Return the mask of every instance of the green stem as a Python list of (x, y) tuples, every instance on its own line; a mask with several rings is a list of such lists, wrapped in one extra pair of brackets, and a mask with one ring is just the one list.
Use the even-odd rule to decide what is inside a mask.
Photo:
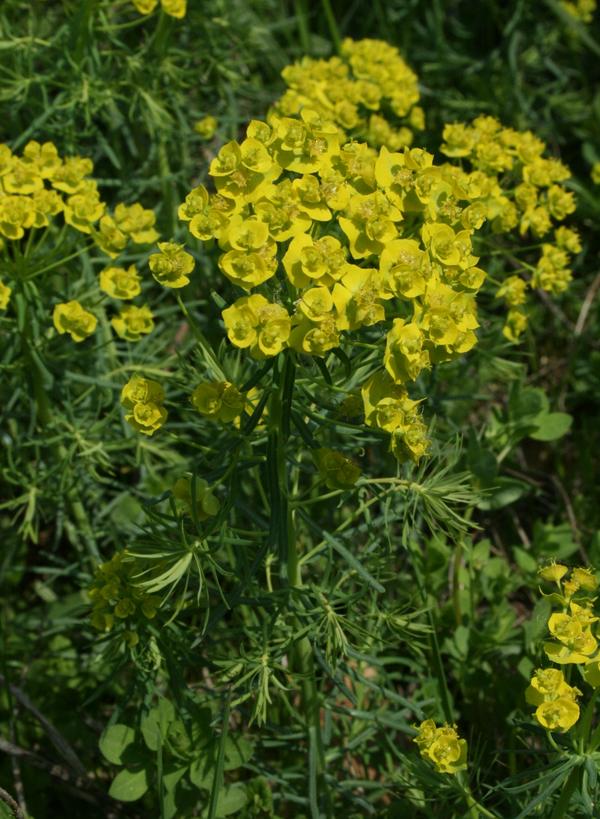
[[(272, 394), (269, 411), (269, 441), (268, 466), (271, 470), (270, 481), (272, 526), (271, 537), (272, 546), (278, 543), (283, 579), (290, 589), (301, 589), (303, 585), (294, 516), (291, 506), (290, 489), (286, 452), (295, 376), (295, 361), (292, 352), (283, 355), (283, 366), (274, 370), (275, 389)], [(325, 780), (325, 754), (321, 726), (321, 700), (317, 685), (312, 645), (305, 635), (294, 644), (290, 659), (292, 669), (297, 672), (301, 682), (301, 700), (308, 740), (309, 802), (311, 819), (321, 819), (320, 801), (325, 803), (326, 816), (332, 816), (328, 791)]]
[(331, 38), (335, 46), (336, 51), (339, 54), (341, 50), (341, 39), (334, 13), (331, 5), (330, 0), (322, 0), (322, 6), (329, 30)]

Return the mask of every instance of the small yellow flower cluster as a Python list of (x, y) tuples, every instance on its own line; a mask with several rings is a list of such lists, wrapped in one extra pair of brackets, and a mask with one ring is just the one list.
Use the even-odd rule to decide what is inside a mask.
[[(369, 39), (357, 41), (346, 39), (342, 44), (340, 57), (316, 60), (307, 57), (283, 70), (282, 75), (288, 89), (276, 103), (274, 110), (280, 116), (296, 116), (304, 109), (310, 109), (337, 125), (351, 136), (365, 140), (376, 147), (384, 145), (394, 152), (412, 144), (414, 130), (422, 130), (424, 126), (424, 113), (417, 105), (419, 99), (418, 78), (401, 57), (397, 49), (384, 41)], [(389, 121), (390, 115), (395, 124)]]
[(219, 500), (213, 493), (208, 483), (204, 479), (198, 478), (193, 479), (186, 477), (182, 477), (177, 480), (173, 487), (172, 493), (174, 497), (188, 514), (194, 513), (198, 520), (205, 520), (218, 514), (221, 507)]
[[(143, 336), (149, 334), (154, 328), (154, 319), (151, 309), (146, 305), (140, 306), (128, 305), (123, 307), (118, 315), (112, 318), (111, 325), (119, 337), (131, 342), (139, 341)], [(131, 265), (127, 268), (112, 266), (104, 269), (100, 274), (100, 290), (114, 299), (123, 300), (132, 299), (141, 293), (141, 284), (140, 277), (135, 265)]]
[(218, 382), (203, 382), (196, 387), (191, 397), (192, 404), (199, 413), (209, 418), (227, 423), (232, 422), (240, 416), (246, 410), (246, 398), (235, 385), (227, 381)]
[(493, 231), (505, 233), (518, 229), (521, 236), (528, 234), (541, 243), (541, 256), (535, 266), (524, 264), (522, 268), (532, 273), (528, 281), (512, 274), (499, 288), (496, 295), (505, 301), (509, 309), (503, 335), (515, 343), (527, 325), (526, 290), (531, 287), (556, 294), (565, 290), (571, 280), (570, 255), (581, 249), (577, 232), (563, 227), (556, 228), (552, 237), (553, 224), (563, 220), (575, 210), (574, 195), (559, 184), (569, 178), (570, 170), (557, 159), (543, 157), (547, 145), (530, 132), (520, 132), (503, 126), (492, 116), (480, 116), (469, 124), (455, 123), (444, 126), (442, 152), (450, 158), (469, 162), (471, 169), (463, 179), (471, 195), (474, 225), (483, 217), (489, 220)]
[[(245, 294), (222, 312), (229, 341), (258, 359), (274, 356), (289, 346), (298, 353), (322, 357), (363, 329), (385, 322), (388, 340), (383, 363), (388, 377), (379, 377), (365, 392), (365, 410), (369, 424), (391, 433), (396, 456), (418, 460), (427, 447), (417, 402), (408, 399), (404, 386), (432, 364), (451, 359), (469, 351), (476, 342), (477, 321), (475, 295), (486, 277), (472, 251), (472, 236), (476, 229), (469, 214), (471, 195), (464, 183), (465, 173), (450, 165), (434, 166), (432, 154), (416, 148), (393, 153), (382, 147), (378, 152), (364, 143), (348, 141), (344, 132), (313, 110), (303, 109), (299, 118), (270, 115), (267, 122), (252, 121), (244, 141), (224, 144), (209, 168), (217, 192), (210, 193), (202, 184), (190, 192), (178, 212), (193, 236), (203, 241), (216, 240), (222, 252), (218, 263), (223, 274)], [(167, 286), (180, 286), (181, 265), (173, 275), (157, 266), (158, 257), (152, 256), (149, 264), (156, 278)], [(202, 392), (199, 404), (212, 397)]]
[(342, 453), (328, 448), (320, 448), (313, 451), (313, 456), (321, 476), (324, 480), (327, 487), (333, 490), (338, 489), (347, 489), (352, 488), (360, 476), (361, 472), (360, 467), (351, 459), (346, 456)]
[(208, 115), (195, 122), (194, 126), (194, 130), (203, 140), (210, 140), (215, 134), (218, 126), (218, 122), (217, 118), (211, 115)]
[(537, 669), (525, 693), (525, 697), (528, 704), (536, 706), (535, 716), (538, 722), (548, 730), (555, 730), (568, 731), (579, 719), (580, 711), (576, 699), (582, 692), (566, 683), (563, 672), (559, 669), (549, 668), (547, 669)]
[(435, 765), (436, 769), (442, 773), (456, 774), (467, 767), (467, 741), (459, 738), (456, 727), (445, 724), (438, 728), (433, 720), (429, 719), (422, 722), (418, 727), (418, 733), (414, 740), (418, 746), (422, 757)]
[(59, 334), (63, 334), (68, 333), (74, 342), (80, 342), (94, 333), (97, 325), (97, 319), (93, 314), (83, 308), (81, 304), (76, 300), (58, 304), (54, 307), (53, 314), (53, 323)]
[[(187, 8), (187, 0), (160, 0), (162, 11), (167, 15), (179, 19), (185, 18)], [(158, 0), (132, 0), (133, 5), (140, 14), (147, 15), (152, 13), (158, 5)]]
[(121, 393), (121, 404), (128, 411), (125, 415), (125, 420), (137, 431), (150, 436), (165, 423), (167, 416), (167, 410), (162, 406), (165, 396), (162, 386), (157, 382), (135, 374), (124, 386)]
[(158, 243), (159, 252), (151, 255), (149, 259), (149, 267), (155, 279), (163, 286), (176, 289), (186, 286), (190, 281), (189, 274), (193, 271), (195, 264), (193, 257), (183, 249), (181, 245), (171, 242)]
[[(29, 141), (20, 156), (13, 153), (7, 145), (0, 145), (0, 236), (14, 243), (23, 239), (29, 230), (50, 228), (55, 218), (61, 214), (65, 224), (77, 231), (90, 237), (102, 253), (114, 259), (125, 250), (129, 242), (136, 244), (151, 244), (157, 240), (158, 234), (154, 227), (156, 214), (137, 203), (131, 205), (117, 204), (112, 214), (108, 212), (105, 203), (101, 200), (96, 181), (89, 176), (94, 172), (91, 160), (77, 156), (61, 158), (54, 144)], [(53, 323), (59, 333), (67, 333), (78, 343), (94, 333), (98, 319), (75, 299), (54, 306)], [(133, 265), (126, 269), (119, 267), (108, 267), (100, 273), (99, 289), (114, 299), (132, 299), (141, 292), (139, 275)], [(126, 307), (112, 322), (118, 336), (134, 342), (153, 329), (152, 315), (149, 307)], [(11, 291), (9, 286), (0, 281), (0, 309), (6, 309)]]
[(132, 582), (132, 576), (135, 570), (135, 563), (128, 557), (127, 551), (114, 554), (111, 560), (100, 565), (96, 569), (93, 581), (88, 593), (92, 603), (91, 624), (100, 631), (109, 632), (119, 620), (127, 624), (127, 630), (124, 635), (125, 639), (130, 646), (135, 645), (139, 639), (136, 627), (136, 620), (141, 613), (143, 618), (150, 619), (154, 618), (160, 603), (159, 599), (146, 593)]
[(591, 172), (591, 176), (592, 182), (596, 185), (600, 185), (600, 162), (596, 162), (593, 166)]
[(597, 0), (567, 0), (561, 0), (560, 4), (565, 11), (574, 18), (584, 23), (591, 23), (597, 7)]
[(130, 206), (118, 204), (113, 215), (108, 214), (105, 203), (101, 200), (96, 181), (90, 178), (94, 166), (90, 159), (78, 156), (61, 158), (55, 146), (49, 142), (41, 144), (31, 140), (24, 148), (21, 156), (15, 155), (7, 145), (0, 144), (0, 234), (10, 240), (22, 239), (27, 229), (47, 227), (53, 218), (62, 213), (65, 223), (83, 233), (90, 235), (101, 249), (109, 255), (116, 255), (124, 249), (130, 239), (136, 244), (154, 242), (159, 235), (153, 230), (154, 214), (137, 204)]
[[(588, 596), (598, 588), (598, 581), (593, 571), (587, 568), (573, 568), (570, 573), (568, 567), (554, 562), (540, 569), (539, 573), (543, 580), (555, 583), (559, 591), (545, 595), (551, 602), (560, 604), (562, 611), (550, 614), (548, 628), (553, 639), (544, 643), (544, 650), (549, 660), (561, 666), (571, 664), (582, 665), (583, 678), (593, 687), (600, 687), (600, 656), (598, 640), (591, 629), (598, 620), (593, 611), (594, 597)], [(536, 706), (536, 720), (548, 730), (569, 730), (578, 720), (580, 711), (576, 699), (582, 692), (566, 683), (562, 669), (547, 668), (536, 671), (526, 692), (526, 699), (529, 704)]]

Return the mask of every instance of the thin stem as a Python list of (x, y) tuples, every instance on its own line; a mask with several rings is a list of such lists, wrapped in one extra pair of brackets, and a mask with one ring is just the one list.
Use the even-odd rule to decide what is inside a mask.
[[(289, 419), (293, 398), (295, 375), (295, 361), (292, 353), (287, 353), (283, 358), (283, 366), (274, 370), (275, 388), (272, 393), (269, 411), (269, 461), (267, 467), (270, 471), (271, 511), (272, 521), (271, 542), (278, 541), (283, 579), (290, 589), (301, 589), (303, 584), (295, 526), (295, 515), (291, 507), (291, 493), (286, 454), (286, 446), (289, 433)], [(325, 754), (321, 726), (321, 700), (317, 685), (313, 649), (308, 637), (304, 636), (294, 644), (290, 658), (292, 670), (296, 670), (300, 679), (302, 707), (308, 740), (309, 802), (311, 819), (321, 819), (319, 803), (324, 800), (327, 817), (332, 816), (327, 786), (325, 780)]]

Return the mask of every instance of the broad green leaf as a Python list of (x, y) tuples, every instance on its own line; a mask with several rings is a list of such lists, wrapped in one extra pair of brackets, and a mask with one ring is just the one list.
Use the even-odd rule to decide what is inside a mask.
[(173, 721), (175, 714), (173, 706), (168, 700), (161, 698), (157, 706), (151, 709), (143, 718), (141, 722), (141, 730), (145, 743), (150, 750), (155, 751), (163, 744), (168, 732), (170, 723)]
[(234, 783), (234, 784), (221, 790), (217, 802), (216, 817), (225, 817), (235, 813), (245, 806), (247, 800), (246, 787), (241, 783)]
[(508, 478), (499, 478), (496, 482), (494, 487), (479, 500), (477, 507), (484, 511), (501, 509), (513, 503), (522, 497), (527, 492), (528, 488), (525, 484), (517, 480)]
[(188, 765), (184, 766), (180, 766), (167, 770), (163, 775), (162, 780), (165, 790), (172, 792), (174, 791), (178, 783), (183, 777), (188, 769)]
[(545, 393), (542, 389), (533, 387), (521, 387), (511, 397), (509, 401), (509, 408), (511, 416), (516, 419), (521, 420), (547, 412), (549, 408), (549, 402)]
[(123, 755), (126, 750), (135, 740), (135, 733), (134, 729), (124, 724), (117, 723), (107, 727), (102, 734), (99, 741), (99, 747), (101, 752), (108, 761), (114, 764), (123, 764)]
[(531, 573), (535, 573), (538, 567), (538, 563), (534, 557), (531, 554), (520, 547), (514, 547), (513, 552), (514, 557), (517, 564), (524, 572)]
[(240, 767), (247, 763), (252, 756), (253, 746), (251, 742), (242, 737), (235, 737), (228, 735), (225, 742), (224, 755), (224, 770), (229, 771)]
[(530, 433), (529, 437), (541, 441), (551, 441), (556, 440), (564, 436), (569, 430), (572, 424), (573, 418), (568, 413), (556, 412), (551, 413), (543, 413), (536, 417), (535, 422), (536, 426), (534, 430)]
[(192, 784), (201, 789), (210, 790), (214, 777), (214, 771), (215, 761), (214, 754), (210, 754), (194, 760), (191, 765), (189, 771), (189, 778)]
[(109, 796), (120, 801), (135, 801), (143, 796), (148, 789), (148, 772), (144, 769), (136, 771), (126, 769), (119, 772), (113, 781), (109, 790)]

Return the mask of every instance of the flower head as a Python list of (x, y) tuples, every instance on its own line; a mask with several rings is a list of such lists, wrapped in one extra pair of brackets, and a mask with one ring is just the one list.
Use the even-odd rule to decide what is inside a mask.
[(59, 334), (63, 334), (68, 333), (75, 342), (81, 342), (89, 336), (93, 334), (97, 325), (97, 319), (92, 313), (84, 309), (80, 303), (76, 300), (72, 300), (67, 302), (58, 304), (54, 307), (53, 314), (53, 323)]

